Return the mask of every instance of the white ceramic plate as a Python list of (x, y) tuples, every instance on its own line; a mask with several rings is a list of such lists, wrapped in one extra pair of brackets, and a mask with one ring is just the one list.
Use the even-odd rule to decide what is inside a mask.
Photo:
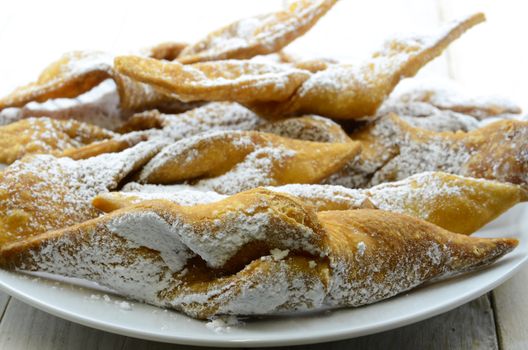
[(237, 327), (215, 329), (203, 323), (174, 312), (135, 302), (125, 302), (119, 297), (88, 285), (81, 286), (22, 274), (0, 271), (0, 287), (6, 292), (27, 303), (57, 316), (85, 325), (107, 331), (144, 339), (192, 345), (242, 347), (305, 344), (350, 338), (379, 332), (399, 327), (422, 320), (447, 311), (478, 297), (496, 287), (514, 274), (528, 258), (528, 205), (519, 205), (478, 233), (482, 236), (509, 237), (521, 238), (520, 244), (516, 250), (485, 270), (421, 287), (403, 295), (365, 307), (325, 312), (293, 317), (272, 318), (248, 321)]

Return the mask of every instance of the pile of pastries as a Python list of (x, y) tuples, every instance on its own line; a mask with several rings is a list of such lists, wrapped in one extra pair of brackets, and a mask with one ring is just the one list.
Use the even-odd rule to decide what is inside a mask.
[(469, 28), (485, 20), (481, 13), (450, 23), (432, 34), (392, 39), (358, 66), (329, 59), (301, 59), (282, 52), (283, 48), (310, 29), (335, 4), (337, 0), (296, 0), (280, 11), (237, 21), (192, 44), (171, 42), (121, 55), (102, 52), (71, 52), (49, 65), (36, 80), (0, 99), (0, 162), (7, 165), (0, 173), (0, 267), (11, 270), (39, 271), (94, 281), (126, 297), (179, 311), (201, 320), (221, 315), (263, 315), (366, 305), (403, 293), (427, 281), (476, 270), (492, 263), (517, 247), (516, 239), (475, 237), (470, 235), (511, 207), (528, 199), (528, 124), (516, 103), (496, 98), (478, 98), (435, 87), (420, 87), (398, 94), (390, 94), (402, 78), (412, 77)]

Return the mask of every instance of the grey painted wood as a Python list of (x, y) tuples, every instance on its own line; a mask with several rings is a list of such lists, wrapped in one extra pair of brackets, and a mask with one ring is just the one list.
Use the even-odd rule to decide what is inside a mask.
[[(421, 322), (393, 330), (369, 336), (344, 341), (301, 347), (306, 350), (317, 350), (328, 349), (332, 350), (361, 349), (375, 350), (380, 349), (404, 349), (408, 350), (437, 349), (441, 350), (448, 349), (498, 349), (493, 314), (488, 296), (484, 296), (449, 312)], [(280, 349), (300, 349), (295, 347)]]
[[(348, 349), (383, 349), (394, 348), (417, 349), (497, 349), (497, 344), (493, 314), (488, 297), (484, 296), (452, 311), (422, 322), (379, 334), (343, 341), (314, 345), (278, 348), (282, 349), (301, 349), (314, 350), (331, 349), (335, 350)], [(53, 316), (13, 299), (8, 306), (0, 326), (0, 349), (26, 350), (107, 349), (141, 350), (188, 349), (206, 349), (193, 347), (166, 344), (130, 338), (85, 327)]]
[(528, 349), (528, 326), (527, 322), (528, 314), (528, 296), (526, 289), (528, 285), (528, 267), (525, 268), (505, 283), (493, 291), (493, 298), (495, 309), (499, 342), (502, 349), (509, 350), (524, 349)]
[(127, 350), (138, 349), (153, 350), (174, 349), (178, 350), (191, 349), (199, 350), (205, 348), (166, 344), (130, 338), (94, 329), (61, 319), (34, 308), (13, 298), (7, 308), (0, 326), (0, 349), (19, 350), (86, 350), (99, 349), (103, 350), (120, 349)]
[(0, 321), (2, 320), (5, 310), (11, 298), (10, 296), (2, 292), (0, 292)]

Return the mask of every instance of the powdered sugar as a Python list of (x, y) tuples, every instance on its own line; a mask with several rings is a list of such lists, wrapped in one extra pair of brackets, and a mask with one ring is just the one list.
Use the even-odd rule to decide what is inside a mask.
[(223, 194), (234, 194), (238, 192), (257, 187), (262, 186), (272, 185), (275, 181), (271, 175), (274, 168), (282, 164), (295, 155), (295, 151), (282, 148), (268, 147), (264, 147), (258, 149), (246, 156), (244, 160), (236, 165), (233, 169), (226, 173), (217, 177), (198, 181), (195, 186), (203, 190), (213, 190)]
[(275, 52), (309, 28), (332, 6), (335, 1), (324, 0), (300, 2), (291, 6), (288, 10), (239, 20), (210, 34), (204, 39), (193, 45), (186, 47), (182, 52), (179, 59), (188, 63), (204, 60), (215, 60), (236, 57), (244, 57)]
[(400, 90), (393, 98), (407, 104), (413, 104), (419, 102), (426, 103), (439, 109), (462, 113), (473, 116), (478, 119), (484, 119), (488, 117), (522, 113), (520, 107), (514, 102), (499, 96), (475, 96), (470, 94), (459, 86), (451, 82), (439, 82), (437, 81), (431, 82), (418, 81)]
[(116, 188), (122, 179), (153, 156), (162, 145), (158, 139), (141, 143), (136, 146), (119, 153), (104, 154), (84, 160), (77, 161), (67, 158), (57, 158), (47, 155), (40, 155), (14, 163), (3, 172), (3, 180), (0, 184), (0, 190), (10, 195), (1, 201), (0, 205), (8, 217), (27, 216), (27, 220), (13, 231), (5, 230), (6, 239), (12, 239), (21, 236), (35, 234), (81, 222), (97, 216), (97, 211), (91, 205), (91, 200), (96, 194)]
[(160, 115), (163, 122), (162, 134), (174, 140), (178, 140), (204, 132), (208, 131), (223, 130), (252, 130), (266, 122), (254, 113), (242, 106), (236, 103), (222, 102), (214, 102), (206, 105), (178, 115)]
[(217, 147), (222, 143), (228, 144), (227, 149), (231, 148), (238, 149), (241, 154), (245, 154), (243, 160), (223, 174), (211, 178), (207, 178), (195, 181), (194, 186), (202, 190), (212, 190), (224, 194), (233, 194), (247, 189), (274, 184), (273, 170), (282, 166), (290, 159), (296, 155), (296, 151), (279, 145), (277, 146), (259, 135), (233, 131), (218, 131), (198, 135), (184, 139), (165, 148), (144, 167), (139, 177), (140, 181), (147, 182), (155, 175), (176, 162), (183, 168), (198, 162), (198, 156), (203, 157), (202, 153), (197, 152), (197, 149), (203, 149), (207, 147)]
[(114, 81), (108, 79), (91, 90), (75, 98), (68, 99), (64, 98), (52, 99), (42, 103), (35, 102), (31, 102), (20, 108), (8, 108), (0, 111), (0, 125), (5, 125), (24, 118), (44, 116), (59, 120), (72, 119), (97, 125), (112, 130), (120, 126), (123, 121), (124, 116), (121, 112), (119, 105), (119, 98)]
[(227, 333), (231, 331), (232, 327), (238, 327), (243, 325), (244, 323), (238, 320), (236, 316), (231, 315), (227, 316), (216, 317), (212, 318), (209, 322), (206, 323), (206, 327), (211, 330), (217, 333)]
[(329, 119), (313, 115), (296, 118), (290, 118), (285, 120), (263, 125), (257, 130), (272, 133), (285, 137), (310, 141), (319, 142), (346, 142), (350, 140), (348, 136), (341, 128), (338, 124)]

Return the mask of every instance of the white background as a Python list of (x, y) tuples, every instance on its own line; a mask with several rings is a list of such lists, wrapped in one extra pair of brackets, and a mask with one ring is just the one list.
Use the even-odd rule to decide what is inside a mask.
[[(315, 28), (290, 46), (285, 51), (311, 57), (324, 56), (347, 60), (359, 60), (381, 45), (385, 38), (404, 32), (421, 32), (433, 29), (440, 23), (474, 11), (484, 11), (488, 18), (487, 22), (476, 27), (453, 45), (451, 49), (421, 72), (418, 78), (439, 77), (454, 78), (467, 88), (480, 94), (497, 94), (509, 97), (528, 109), (527, 83), (528, 77), (528, 33), (527, 2), (522, 0), (372, 0), (368, 1), (341, 0)], [(164, 1), (160, 0), (128, 1), (95, 0), (83, 1), (47, 0), (0, 0), (0, 96), (8, 93), (15, 87), (35, 79), (42, 68), (66, 51), (82, 49), (95, 49), (121, 52), (151, 45), (164, 41), (191, 41), (199, 39), (210, 31), (239, 18), (276, 10), (283, 4), (284, 0), (222, 0)]]

